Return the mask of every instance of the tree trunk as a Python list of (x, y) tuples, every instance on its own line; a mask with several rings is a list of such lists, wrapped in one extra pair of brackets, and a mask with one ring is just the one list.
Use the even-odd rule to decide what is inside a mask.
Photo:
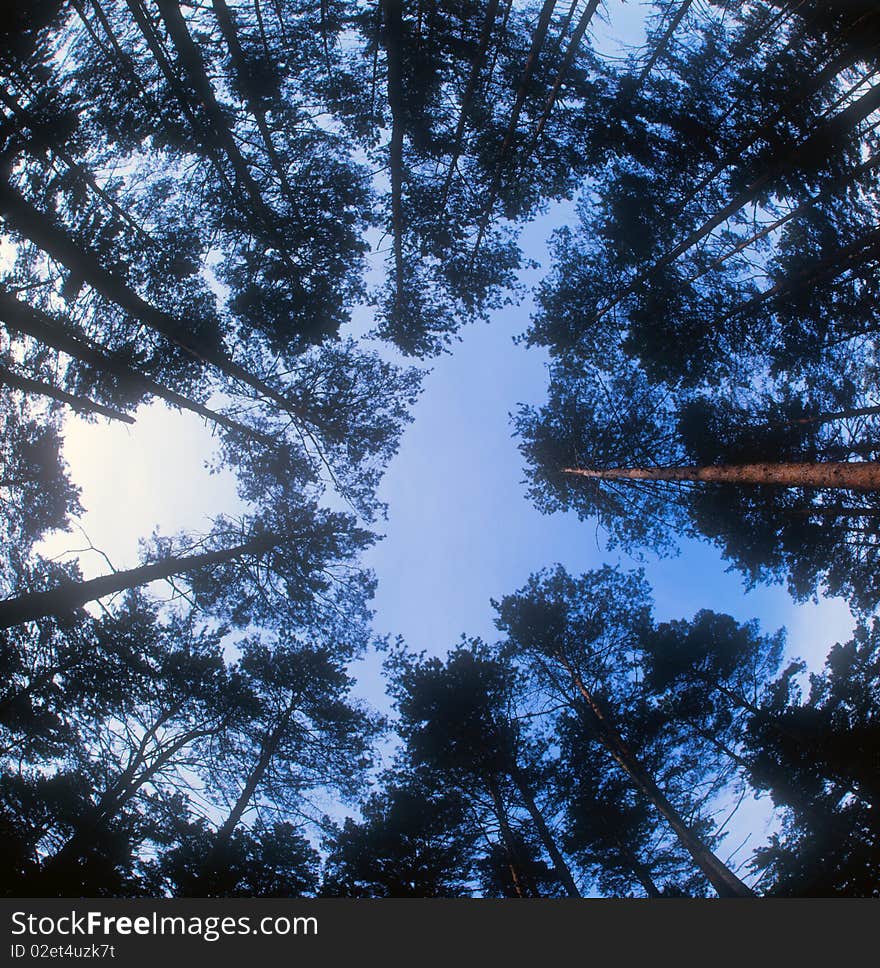
[(516, 786), (534, 823), (540, 839), (552, 861), (557, 876), (569, 897), (582, 897), (572, 875), (570, 869), (557, 845), (535, 800), (526, 778), (515, 763), (510, 770), (510, 775)]
[(402, 35), (402, 0), (382, 0), (384, 19), (382, 37), (387, 59), (387, 91), (392, 123), (389, 151), (389, 155), (395, 283), (395, 303), (398, 314), (402, 309), (404, 282), (403, 245), (403, 210), (402, 199), (403, 183), (404, 109), (401, 53)]
[(238, 824), (241, 820), (252, 798), (277, 752), (279, 744), (290, 722), (293, 712), (292, 702), (274, 729), (263, 740), (257, 762), (248, 777), (232, 809), (224, 822), (218, 829), (215, 840), (218, 848), (222, 849), (228, 842)]
[(461, 102), (459, 116), (453, 139), (452, 155), (441, 195), (440, 210), (440, 218), (444, 214), (453, 178), (462, 149), (462, 141), (467, 120), (467, 113), (477, 87), (480, 72), (484, 64), (500, 0), (489, 0), (476, 54), (473, 60), (471, 70)]
[(864, 461), (856, 462), (828, 462), (815, 463), (767, 462), (736, 465), (712, 465), (701, 467), (684, 466), (662, 467), (609, 468), (598, 470), (583, 468), (563, 468), (562, 473), (603, 480), (627, 480), (694, 481), (740, 485), (764, 485), (869, 491), (880, 490), (880, 463)]
[(274, 439), (170, 389), (114, 358), (111, 353), (85, 342), (86, 337), (72, 331), (70, 327), (40, 310), (20, 301), (0, 287), (0, 317), (8, 328), (23, 333), (44, 344), (86, 364), (96, 370), (108, 373), (120, 381), (129, 383), (181, 409), (188, 410), (220, 426), (253, 439), (267, 446), (274, 446)]
[(541, 10), (513, 107), (501, 148), (488, 200), (484, 208), (476, 241), (470, 259), (471, 265), (476, 259), (498, 195), (503, 177), (503, 164), (509, 148), (515, 136), (519, 119), (550, 23), (556, 0), (545, 0)]
[(659, 898), (663, 896), (652, 876), (649, 867), (641, 861), (635, 853), (625, 845), (620, 844), (621, 857), (638, 881), (649, 898)]
[(641, 72), (636, 82), (635, 90), (639, 89), (649, 75), (657, 61), (665, 50), (678, 26), (692, 4), (693, 0), (683, 0), (680, 6), (663, 35), (655, 47), (647, 63)]
[(145, 762), (142, 752), (149, 737), (154, 735), (160, 725), (169, 719), (171, 715), (164, 715), (145, 736), (135, 759), (120, 776), (112, 788), (105, 793), (86, 817), (81, 819), (73, 835), (57, 852), (44, 860), (38, 875), (41, 882), (58, 875), (67, 865), (75, 863), (93, 847), (96, 834), (107, 826), (132, 799), (145, 784), (151, 781), (162, 768), (168, 764), (181, 749), (190, 743), (213, 732), (213, 728), (198, 728), (189, 730), (173, 741), (138, 775), (137, 768)]
[(852, 262), (863, 262), (877, 255), (880, 238), (880, 226), (867, 233), (849, 244), (810, 264), (799, 272), (784, 278), (768, 289), (760, 292), (722, 317), (717, 325), (721, 327), (731, 319), (795, 289), (801, 290), (809, 284), (820, 282), (829, 277), (833, 279), (849, 269)]
[(638, 289), (662, 268), (672, 263), (751, 201), (779, 175), (796, 167), (801, 156), (807, 155), (824, 141), (834, 143), (843, 136), (853, 127), (880, 107), (880, 85), (877, 85), (810, 135), (804, 141), (758, 176), (721, 209), (629, 283), (585, 323), (589, 326), (600, 320), (626, 297)]
[(561, 655), (560, 659), (585, 703), (582, 708), (587, 714), (588, 721), (596, 728), (601, 741), (637, 788), (653, 805), (669, 824), (698, 867), (721, 897), (754, 897), (754, 892), (731, 871), (710, 849), (703, 844), (699, 837), (686, 823), (604, 713), (602, 708), (586, 688), (575, 668)]
[[(212, 0), (212, 5), (230, 54), (232, 63), (245, 96), (248, 108), (255, 119), (266, 149), (267, 154), (284, 193), (289, 201), (293, 202), (293, 192), (285, 171), (283, 163), (274, 146), (265, 113), (258, 99), (253, 93), (245, 58), (239, 42), (232, 14), (225, 0)], [(324, 15), (324, 8), (322, 4), (322, 20)], [(326, 54), (326, 33), (324, 39)]]
[(546, 101), (544, 110), (529, 144), (520, 163), (520, 167), (524, 168), (532, 154), (548, 121), (564, 80), (574, 60), (585, 32), (599, 5), (599, 0), (590, 0), (571, 39), (562, 64)]
[(232, 379), (243, 383), (277, 403), (288, 412), (295, 412), (293, 405), (281, 394), (228, 358), (222, 350), (192, 339), (191, 331), (199, 327), (192, 322), (178, 319), (145, 301), (122, 280), (104, 268), (92, 254), (82, 248), (53, 219), (39, 211), (5, 180), (0, 179), (0, 211), (8, 224), (62, 264), (81, 273), (83, 278), (95, 291), (133, 315), (145, 325), (159, 333), (199, 361), (209, 363)]
[(224, 854), (235, 830), (245, 813), (257, 789), (276, 754), (281, 739), (290, 722), (293, 711), (292, 701), (275, 728), (264, 737), (257, 762), (245, 781), (244, 785), (226, 819), (217, 830), (212, 846), (201, 868), (201, 878), (208, 888), (218, 875), (222, 874), (224, 863)]
[(171, 557), (154, 563), (80, 582), (67, 582), (48, 591), (30, 592), (0, 602), (0, 630), (30, 621), (48, 616), (65, 617), (88, 602), (122, 591), (213, 565), (229, 562), (246, 555), (262, 555), (282, 543), (285, 539), (275, 534), (262, 534), (239, 545), (226, 549), (187, 556)]
[[(522, 870), (514, 836), (509, 821), (504, 803), (495, 776), (490, 776), (487, 781), (494, 806), (495, 812), (508, 860), (512, 883), (517, 897), (524, 898), (530, 896), (529, 886), (526, 881), (525, 872)], [(532, 896), (537, 896), (537, 892), (532, 885)]]
[(24, 392), (48, 397), (69, 407), (76, 412), (101, 415), (109, 419), (120, 421), (129, 424), (135, 424), (135, 419), (129, 415), (117, 410), (84, 398), (76, 396), (44, 382), (17, 374), (0, 364), (0, 383)]
[[(48, 146), (53, 154), (57, 156), (77, 177), (81, 183), (91, 189), (110, 211), (135, 231), (140, 239), (151, 245), (157, 245), (156, 241), (143, 229), (137, 221), (116, 202), (98, 183), (93, 173), (84, 168), (59, 145), (50, 140)], [(26, 127), (32, 125), (27, 110), (21, 106), (14, 96), (0, 89), (0, 99), (15, 115), (21, 125)], [(24, 143), (26, 150), (39, 161), (43, 160), (41, 148), (29, 137)], [(40, 130), (41, 141), (45, 136), (45, 131)]]

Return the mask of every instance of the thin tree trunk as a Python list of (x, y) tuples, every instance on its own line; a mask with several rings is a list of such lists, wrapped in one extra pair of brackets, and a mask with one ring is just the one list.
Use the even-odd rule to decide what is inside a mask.
[(880, 107), (880, 85), (876, 85), (860, 98), (814, 132), (783, 158), (776, 161), (716, 213), (629, 283), (587, 321), (586, 326), (592, 325), (600, 320), (626, 297), (638, 289), (661, 269), (676, 260), (751, 201), (779, 175), (797, 166), (800, 157), (809, 155), (816, 145), (824, 142), (833, 143)]
[(189, 124), (194, 138), (203, 148), (220, 180), (226, 187), (232, 197), (238, 197), (237, 185), (232, 184), (223, 166), (220, 156), (203, 132), (203, 125), (197, 117), (186, 91), (177, 76), (167, 56), (153, 24), (139, 0), (125, 0), (135, 22), (140, 30), (159, 69), (179, 105)]
[(69, 407), (76, 412), (103, 416), (109, 419), (131, 424), (135, 423), (134, 418), (122, 412), (87, 399), (69, 393), (50, 384), (14, 373), (0, 363), (0, 383), (23, 392), (48, 397)]
[[(245, 59), (238, 38), (231, 11), (224, 0), (212, 0), (213, 8), (228, 48), (234, 69), (244, 92), (248, 108), (255, 119), (266, 149), (267, 154), (284, 193), (288, 200), (293, 201), (293, 192), (282, 162), (274, 146), (265, 113), (257, 98), (253, 93)], [(324, 9), (322, 4), (322, 18)]]
[(850, 408), (839, 411), (819, 414), (814, 417), (798, 418), (786, 422), (793, 425), (799, 425), (820, 424), (840, 419), (845, 419), (880, 414), (880, 406), (869, 406), (858, 408)]
[[(182, 748), (197, 739), (211, 734), (215, 728), (199, 728), (187, 731), (164, 749), (140, 775), (128, 768), (118, 779), (112, 790), (107, 792), (87, 817), (82, 819), (73, 835), (59, 850), (44, 861), (39, 872), (40, 880), (50, 877), (67, 864), (75, 861), (88, 852), (94, 843), (96, 834), (105, 827), (163, 767), (167, 765)], [(142, 755), (135, 762), (139, 765), (145, 761)], [(158, 726), (154, 727), (147, 735), (154, 734)]]
[(476, 54), (473, 60), (470, 74), (462, 97), (458, 121), (453, 139), (452, 155), (441, 195), (440, 210), (440, 218), (444, 215), (452, 182), (463, 147), (463, 137), (466, 124), (468, 111), (478, 84), (480, 72), (484, 64), (500, 0), (489, 0)]
[(746, 152), (759, 140), (772, 132), (774, 128), (785, 116), (786, 112), (817, 92), (824, 84), (838, 76), (841, 72), (857, 61), (858, 57), (851, 52), (844, 52), (813, 77), (806, 89), (798, 88), (795, 96), (789, 99), (762, 124), (734, 146), (720, 159), (716, 163), (710, 171), (691, 187), (688, 193), (675, 209), (670, 217), (675, 218), (682, 213), (687, 205), (717, 177), (727, 168), (741, 160)]
[(618, 842), (622, 859), (639, 882), (648, 898), (659, 898), (663, 896), (652, 876), (650, 870), (629, 847)]
[(768, 289), (760, 292), (722, 317), (718, 324), (720, 326), (736, 316), (747, 312), (796, 288), (800, 289), (810, 283), (818, 282), (829, 277), (833, 278), (845, 272), (853, 261), (865, 261), (877, 253), (880, 240), (880, 226), (875, 228), (848, 245), (844, 246), (822, 259), (810, 264), (800, 272), (784, 278)]
[(229, 359), (220, 349), (201, 345), (192, 339), (191, 330), (199, 328), (197, 323), (179, 320), (145, 301), (123, 281), (104, 268), (92, 254), (83, 249), (52, 219), (39, 211), (25, 199), (5, 180), (0, 179), (0, 212), (11, 226), (62, 264), (81, 273), (86, 282), (101, 295), (120, 306), (150, 328), (161, 334), (196, 359), (213, 365), (230, 378), (244, 383), (290, 412), (295, 412), (292, 403), (264, 382)]
[(754, 892), (743, 882), (703, 843), (699, 837), (686, 823), (604, 713), (603, 709), (587, 689), (578, 673), (563, 655), (559, 657), (585, 703), (584, 708), (592, 725), (596, 728), (600, 739), (633, 783), (649, 800), (669, 824), (698, 867), (702, 871), (718, 894), (723, 897), (754, 897)]
[(119, 592), (202, 568), (232, 561), (247, 555), (262, 555), (281, 544), (285, 539), (277, 534), (260, 535), (238, 545), (221, 550), (186, 556), (174, 556), (149, 564), (80, 582), (66, 582), (50, 590), (26, 593), (0, 602), (0, 630), (30, 621), (48, 616), (65, 617), (88, 602)]
[(712, 262), (709, 266), (695, 274), (687, 280), (688, 284), (692, 284), (750, 245), (786, 224), (825, 198), (848, 186), (861, 175), (877, 167), (880, 163), (880, 152), (863, 164), (854, 169), (841, 185), (835, 185), (822, 191), (815, 196), (801, 203), (785, 215), (775, 220), (734, 247)]
[(524, 68), (501, 148), (488, 200), (484, 208), (475, 244), (470, 259), (471, 265), (476, 259), (498, 195), (503, 177), (503, 164), (510, 146), (515, 136), (519, 119), (549, 26), (556, 0), (545, 0), (541, 10), (529, 53)]
[(541, 841), (550, 857), (559, 880), (569, 897), (582, 897), (569, 867), (557, 845), (535, 800), (527, 780), (520, 768), (515, 763), (510, 770), (510, 775), (515, 784), (532, 819)]
[(387, 60), (387, 92), (392, 124), (389, 153), (395, 284), (395, 303), (398, 314), (402, 309), (404, 282), (403, 243), (403, 206), (402, 202), (403, 182), (404, 112), (401, 52), (402, 38), (402, 0), (382, 0), (384, 23), (382, 34)]
[(72, 332), (69, 327), (40, 310), (20, 301), (0, 287), (0, 316), (8, 329), (20, 332), (101, 372), (107, 373), (121, 381), (126, 381), (146, 392), (161, 399), (176, 407), (190, 411), (217, 425), (255, 440), (267, 446), (274, 446), (274, 439), (168, 388), (116, 359), (107, 351), (84, 343), (85, 338)]
[[(137, 221), (116, 202), (98, 183), (94, 175), (84, 168), (61, 147), (53, 141), (49, 141), (49, 148), (77, 177), (85, 185), (121, 220), (131, 227), (141, 239), (151, 245), (157, 245), (156, 241), (141, 227)], [(22, 107), (14, 96), (0, 88), (0, 99), (15, 115), (21, 125), (29, 127), (31, 123), (26, 109)], [(27, 139), (23, 145), (29, 153), (38, 160), (43, 160), (43, 156), (39, 148), (31, 139)]]
[[(521, 868), (515, 841), (501, 794), (495, 776), (489, 776), (488, 784), (506, 853), (508, 857), (509, 868), (514, 889), (518, 897), (524, 898), (529, 896), (529, 889), (526, 883), (525, 873)], [(533, 895), (538, 895), (536, 890)]]
[(293, 704), (291, 703), (274, 729), (264, 739), (257, 762), (248, 777), (234, 805), (226, 819), (218, 829), (215, 838), (215, 846), (218, 851), (225, 847), (243, 816), (252, 798), (276, 754), (279, 744), (290, 722), (293, 712)]
[(193, 41), (176, 0), (155, 0), (174, 47), (194, 89), (197, 93), (224, 153), (229, 160), (240, 186), (244, 189), (254, 210), (258, 212), (265, 227), (270, 233), (279, 249), (279, 253), (290, 266), (295, 269), (278, 228), (275, 215), (266, 203), (260, 190), (252, 176), (247, 162), (241, 153), (232, 131), (216, 98), (199, 49)]
[(563, 468), (561, 472), (591, 479), (620, 480), (696, 481), (742, 485), (764, 485), (869, 491), (880, 490), (880, 462), (833, 462), (829, 461), (816, 463), (753, 463), (737, 465), (713, 465), (701, 467), (660, 467), (610, 468), (599, 470), (580, 468)]
[(635, 90), (638, 90), (647, 78), (658, 60), (668, 45), (675, 31), (686, 14), (692, 4), (693, 0), (683, 0), (680, 6), (663, 35), (655, 46), (649, 59), (636, 81)]
[(531, 140), (520, 163), (520, 167), (524, 168), (532, 154), (538, 142), (555, 104), (560, 90), (566, 76), (571, 67), (587, 28), (599, 5), (599, 0), (589, 0), (588, 4), (571, 39), (562, 64), (546, 101), (544, 110)]

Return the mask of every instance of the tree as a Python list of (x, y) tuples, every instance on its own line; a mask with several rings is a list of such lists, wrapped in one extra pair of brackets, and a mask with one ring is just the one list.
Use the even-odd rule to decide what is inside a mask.
[[(543, 509), (573, 508), (584, 518), (596, 514), (612, 540), (634, 549), (647, 546), (664, 553), (674, 549), (676, 533), (709, 538), (753, 583), (760, 580), (784, 581), (799, 600), (822, 588), (831, 594), (846, 594), (856, 609), (870, 609), (878, 594), (873, 577), (876, 489), (872, 481), (876, 416), (871, 411), (870, 372), (851, 366), (816, 380), (806, 401), (785, 380), (743, 390), (697, 392), (654, 384), (641, 368), (624, 360), (612, 372), (576, 370), (570, 362), (554, 364), (550, 402), (540, 411), (523, 407), (517, 421), (524, 453), (532, 466), (532, 493)], [(591, 471), (585, 474), (564, 473), (566, 468)]]
[(358, 823), (350, 818), (327, 835), (325, 843), (328, 853), (321, 896), (421, 898), (470, 896), (472, 890), (468, 882), (476, 846), (465, 803), (454, 791), (436, 789), (413, 778), (388, 776), (381, 791), (371, 795), (362, 808), (363, 819)]
[(197, 553), (180, 553), (179, 545), (188, 539), (156, 538), (155, 547), (147, 552), (152, 561), (133, 569), (85, 581), (67, 580), (51, 589), (24, 592), (0, 603), (0, 627), (6, 628), (49, 615), (66, 616), (88, 602), (163, 579), (181, 579), (196, 602), (239, 625), (252, 621), (276, 624), (283, 614), (307, 625), (326, 609), (333, 611), (335, 596), (355, 624), (373, 587), (371, 576), (348, 565), (352, 557), (369, 542), (369, 534), (356, 528), (348, 515), (325, 512), (309, 505), (291, 508), (275, 507), (273, 517), (247, 517), (240, 523), (218, 517), (213, 531), (202, 542), (208, 548)]
[(243, 693), (219, 743), (216, 754), (201, 765), (207, 783), (222, 790), (226, 808), (202, 860), (197, 885), (212, 893), (225, 880), (229, 860), (238, 848), (236, 839), (246, 815), (256, 809), (264, 825), (269, 817), (283, 825), (289, 817), (302, 812), (314, 793), (334, 791), (351, 800), (360, 789), (366, 769), (370, 766), (371, 746), (381, 723), (348, 698), (353, 681), (344, 670), (344, 661), (352, 657), (352, 648), (331, 640), (320, 646), (300, 642), (289, 635), (269, 644), (253, 639), (242, 644), (235, 672)]
[(782, 828), (757, 855), (755, 863), (771, 893), (790, 896), (872, 896), (876, 894), (878, 851), (876, 760), (876, 705), (878, 681), (878, 626), (876, 621), (858, 626), (853, 639), (830, 649), (823, 673), (810, 675), (809, 694), (802, 697), (799, 681), (804, 667), (795, 663), (784, 671), (758, 710), (750, 718), (747, 746), (753, 784), (770, 793), (774, 803), (785, 811)]
[[(636, 747), (639, 727), (638, 714), (630, 728), (630, 701), (627, 694), (639, 691), (631, 676), (633, 662), (630, 656), (649, 627), (649, 593), (639, 575), (622, 576), (607, 568), (572, 580), (561, 568), (548, 575), (534, 576), (520, 593), (504, 598), (498, 605), (498, 627), (507, 633), (506, 652), (526, 665), (536, 683), (558, 702), (567, 705), (614, 760), (633, 790), (646, 799), (670, 827), (697, 867), (720, 896), (750, 896), (753, 892), (712, 851), (699, 832), (658, 783), (646, 754), (660, 762), (674, 761), (668, 750), (662, 760), (650, 746), (650, 734)], [(631, 731), (632, 740), (623, 731), (624, 722)]]
[[(579, 896), (579, 889), (539, 805), (532, 778), (540, 773), (534, 749), (530, 749), (519, 726), (508, 711), (513, 683), (510, 671), (492, 657), (484, 645), (478, 641), (454, 650), (445, 664), (436, 659), (419, 660), (398, 651), (392, 654), (387, 664), (401, 720), (398, 729), (406, 743), (407, 755), (416, 768), (423, 767), (454, 786), (472, 804), (484, 799), (501, 838), (489, 857), (502, 856), (513, 896), (532, 896), (541, 892), (540, 882), (549, 880), (553, 893), (562, 890), (570, 896)], [(515, 829), (510, 813), (523, 807), (529, 820)], [(537, 881), (535, 875), (544, 863), (540, 855), (543, 851), (551, 864)], [(499, 887), (497, 876), (488, 874), (489, 883)], [(495, 870), (495, 861), (490, 861), (488, 871)]]
[[(14, 797), (5, 804), (20, 830), (19, 839), (29, 844), (23, 877), (7, 888), (13, 893), (26, 892), (44, 895), (137, 893), (139, 844), (146, 835), (144, 815), (139, 807), (148, 791), (174, 788), (199, 743), (217, 732), (225, 716), (223, 698), (227, 677), (219, 646), (220, 635), (200, 630), (190, 618), (173, 618), (161, 624), (143, 601), (133, 598), (119, 615), (94, 625), (95, 642), (72, 656), (64, 666), (29, 682), (40, 687), (28, 697), (47, 713), (62, 713), (68, 736), (50, 759), (40, 758), (27, 770), (6, 769), (3, 780)], [(33, 808), (37, 798), (43, 798), (39, 813)]]

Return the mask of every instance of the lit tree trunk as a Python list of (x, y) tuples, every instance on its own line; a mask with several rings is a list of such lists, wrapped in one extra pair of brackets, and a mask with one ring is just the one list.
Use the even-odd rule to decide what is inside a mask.
[(0, 630), (48, 616), (66, 616), (88, 602), (119, 592), (202, 568), (229, 562), (247, 555), (262, 555), (286, 540), (276, 534), (262, 534), (239, 545), (221, 550), (186, 556), (174, 556), (149, 564), (80, 582), (66, 582), (50, 590), (26, 593), (0, 602)]
[(559, 658), (584, 702), (582, 708), (591, 724), (595, 727), (602, 742), (638, 790), (650, 801), (671, 827), (684, 847), (720, 897), (754, 897), (754, 892), (743, 882), (703, 843), (699, 837), (687, 824), (659, 787), (651, 774), (641, 763), (614, 726), (607, 718), (602, 708), (587, 689), (578, 673), (563, 655)]
[(610, 468), (600, 470), (581, 468), (563, 468), (563, 473), (599, 480), (684, 481), (720, 483), (739, 485), (764, 485), (869, 491), (880, 490), (880, 462), (832, 462), (814, 463), (769, 462), (729, 465), (660, 467)]

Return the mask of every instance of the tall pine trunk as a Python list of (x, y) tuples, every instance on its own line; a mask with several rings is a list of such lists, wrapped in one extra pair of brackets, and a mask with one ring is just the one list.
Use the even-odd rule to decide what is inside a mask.
[(766, 462), (732, 465), (614, 468), (601, 469), (575, 468), (563, 468), (562, 473), (600, 480), (619, 480), (705, 482), (739, 485), (763, 485), (868, 491), (880, 490), (880, 463), (864, 461), (856, 462), (827, 462), (814, 463)]

